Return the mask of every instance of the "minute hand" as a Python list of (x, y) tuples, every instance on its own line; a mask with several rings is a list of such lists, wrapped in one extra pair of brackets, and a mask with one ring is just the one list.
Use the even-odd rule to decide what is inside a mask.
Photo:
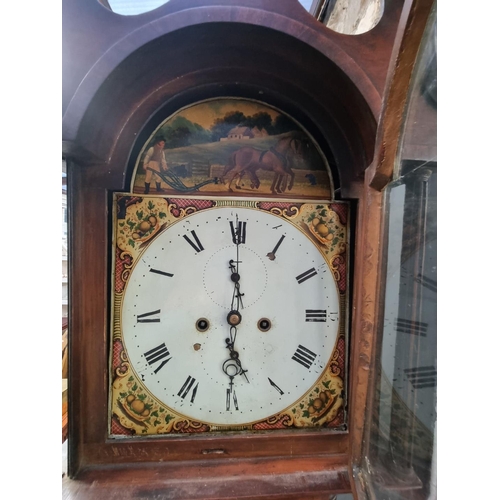
[(236, 215), (236, 223), (230, 222), (233, 243), (236, 245), (236, 261), (230, 260), (229, 264), (231, 269), (231, 280), (235, 283), (233, 293), (231, 308), (233, 311), (235, 308), (235, 297), (237, 300), (236, 310), (239, 311), (240, 307), (243, 308), (242, 296), (245, 295), (240, 292), (240, 288), (239, 279), (240, 281), (239, 266), (240, 262), (239, 257), (239, 248), (240, 244), (244, 243), (246, 238), (246, 222), (238, 221), (238, 217)]

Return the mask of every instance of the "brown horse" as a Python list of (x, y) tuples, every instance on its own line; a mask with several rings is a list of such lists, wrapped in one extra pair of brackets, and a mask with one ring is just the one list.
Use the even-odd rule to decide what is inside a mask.
[(272, 194), (283, 193), (287, 187), (287, 178), (290, 177), (287, 190), (291, 190), (293, 186), (295, 174), (292, 169), (291, 164), (297, 157), (302, 157), (304, 147), (308, 147), (308, 142), (304, 135), (299, 133), (291, 133), (282, 138), (272, 147), (265, 151), (261, 151), (249, 146), (245, 146), (239, 149), (232, 154), (224, 170), (221, 181), (227, 186), (228, 191), (232, 192), (231, 184), (236, 179), (236, 187), (238, 188), (242, 178), (246, 174), (250, 177), (252, 189), (260, 187), (260, 181), (256, 173), (257, 170), (261, 169), (274, 172), (274, 176), (271, 188)]

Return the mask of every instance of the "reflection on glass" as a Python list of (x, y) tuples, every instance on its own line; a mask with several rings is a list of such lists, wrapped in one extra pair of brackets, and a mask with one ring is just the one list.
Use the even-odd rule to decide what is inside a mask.
[(388, 188), (386, 205), (388, 218), (387, 233), (387, 262), (383, 330), (369, 450), (367, 460), (371, 470), (375, 498), (393, 499), (406, 498), (428, 498), (436, 417), (436, 388), (437, 384), (436, 335), (437, 312), (436, 305), (437, 284), (436, 247), (436, 208), (437, 168), (435, 162), (410, 162), (403, 167), (410, 171)]

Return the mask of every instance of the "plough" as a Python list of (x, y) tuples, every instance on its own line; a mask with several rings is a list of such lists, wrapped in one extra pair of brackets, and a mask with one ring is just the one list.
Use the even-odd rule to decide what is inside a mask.
[(205, 185), (213, 183), (218, 185), (219, 181), (219, 178), (215, 177), (202, 182), (193, 186), (186, 186), (177, 175), (172, 172), (166, 171), (159, 171), (155, 170), (150, 167), (146, 167), (146, 169), (152, 171), (157, 175), (168, 185), (172, 188), (178, 191), (184, 192), (197, 191), (201, 187)]

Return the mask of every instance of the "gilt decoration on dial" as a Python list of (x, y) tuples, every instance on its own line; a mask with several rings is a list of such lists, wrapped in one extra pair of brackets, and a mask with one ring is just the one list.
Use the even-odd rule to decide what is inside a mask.
[(183, 199), (114, 194), (114, 281), (113, 294), (110, 420), (110, 435), (146, 435), (233, 430), (258, 430), (321, 427), (345, 429), (345, 343), (348, 258), (348, 206), (345, 202), (323, 203), (290, 203), (266, 201)]

